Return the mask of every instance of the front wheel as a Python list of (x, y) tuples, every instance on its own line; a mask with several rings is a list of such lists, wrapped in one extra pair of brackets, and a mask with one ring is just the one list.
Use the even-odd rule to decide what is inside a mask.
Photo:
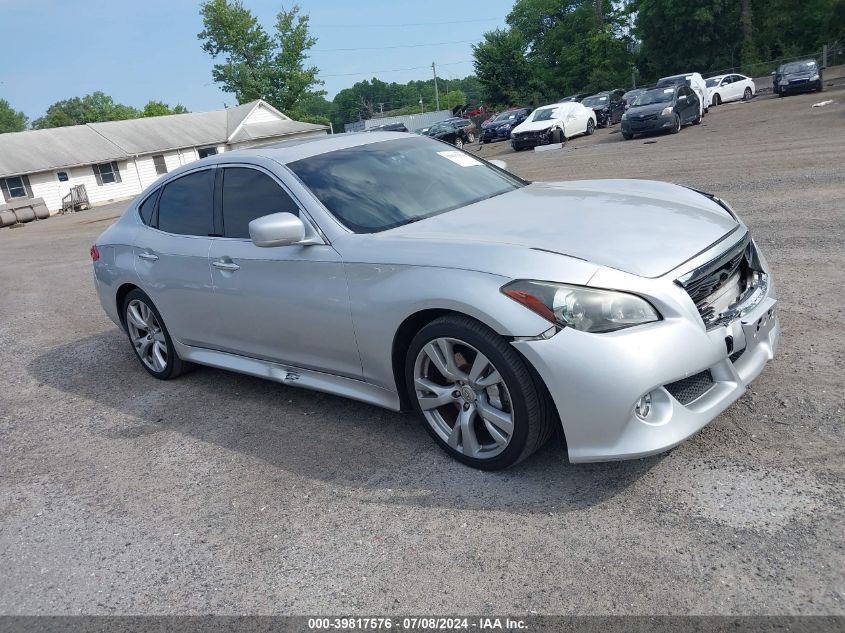
[(592, 119), (589, 119), (588, 122), (586, 130), (586, 134), (588, 135), (592, 135), (594, 133), (595, 129), (595, 125)]
[(497, 470), (509, 467), (528, 457), (548, 440), (554, 429), (547, 395), (522, 357), (507, 341), (481, 323), (464, 316), (452, 315), (437, 319), (424, 327), (414, 338), (407, 353), (405, 368), (406, 385), (415, 410), (422, 419), (427, 431), (448, 454), (467, 465), (486, 470)]
[(721, 104), (721, 98), (719, 94), (715, 94), (712, 100), (712, 104), (713, 106), (717, 106)]
[(463, 145), (464, 144), (462, 139), (460, 137), (456, 138), (456, 139), (454, 144), (456, 148), (461, 149), (462, 149)]
[(672, 134), (676, 134), (680, 131), (681, 127), (681, 120), (679, 115), (675, 113), (674, 117), (674, 121), (672, 129), (671, 127), (671, 132)]
[(750, 87), (746, 87), (746, 88), (743, 95), (743, 100), (746, 101), (750, 101), (753, 95), (751, 90)]
[(470, 144), (471, 143), (475, 141), (475, 137), (474, 133), (471, 132), (467, 134), (467, 140)]
[(624, 131), (621, 133), (624, 140), (630, 140), (633, 138), (633, 134)]
[(146, 371), (158, 379), (167, 380), (174, 378), (183, 373), (190, 366), (178, 357), (171, 338), (162, 318), (152, 301), (143, 291), (136, 289), (128, 293), (122, 306), (126, 331), (136, 356)]

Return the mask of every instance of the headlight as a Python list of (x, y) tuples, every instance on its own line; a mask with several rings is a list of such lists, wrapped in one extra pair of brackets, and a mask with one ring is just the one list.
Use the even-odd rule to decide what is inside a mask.
[(518, 280), (501, 287), (503, 293), (546, 319), (563, 327), (570, 327), (584, 332), (599, 333), (609, 332), (633, 326), (657, 321), (661, 318), (656, 309), (644, 299), (635, 295), (617, 291), (601, 290), (586, 287), (535, 281)]
[(623, 113), (622, 118), (622, 120), (626, 120), (628, 118), (628, 114), (627, 110)]
[(668, 116), (672, 114), (674, 109), (670, 106), (665, 108), (661, 111), (661, 115), (664, 116)]
[(810, 77), (810, 81), (816, 81), (819, 79), (819, 75), (817, 74), (815, 74)]
[(790, 83), (786, 80), (781, 80), (780, 83), (781, 86), (786, 86)]

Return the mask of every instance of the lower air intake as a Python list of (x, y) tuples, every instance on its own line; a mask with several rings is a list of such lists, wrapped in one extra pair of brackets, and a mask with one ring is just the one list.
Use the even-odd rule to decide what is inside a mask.
[(675, 382), (664, 385), (665, 389), (682, 405), (687, 405), (703, 395), (715, 384), (709, 369), (694, 375)]

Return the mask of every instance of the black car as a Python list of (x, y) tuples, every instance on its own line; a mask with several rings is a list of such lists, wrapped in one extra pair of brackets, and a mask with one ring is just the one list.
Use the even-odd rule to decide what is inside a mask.
[(625, 110), (625, 104), (623, 98), (624, 91), (620, 89), (602, 92), (586, 97), (581, 101), (582, 105), (592, 108), (596, 115), (596, 123), (597, 127), (604, 127), (615, 124), (620, 121)]
[(446, 124), (451, 125), (454, 127), (463, 129), (466, 133), (468, 141), (471, 142), (475, 140), (476, 126), (472, 120), (460, 117), (452, 117), (440, 122)]
[(464, 128), (456, 127), (450, 123), (437, 123), (429, 128), (425, 135), (447, 142), (461, 149), (464, 144), (470, 142), (467, 133)]
[(592, 93), (578, 93), (565, 97), (558, 101), (558, 103), (571, 102), (580, 102), (586, 97), (590, 96)]
[(480, 139), (482, 143), (488, 143), (492, 141), (503, 140), (507, 140), (510, 136), (511, 130), (525, 120), (530, 115), (531, 110), (527, 108), (514, 108), (502, 112), (482, 129)]
[(675, 85), (666, 87), (650, 89), (641, 94), (634, 102), (621, 119), (621, 132), (624, 139), (629, 140), (636, 134), (649, 133), (667, 130), (673, 133), (679, 132), (682, 126), (689, 123), (698, 124), (701, 120), (699, 97), (691, 88), (685, 85)]
[(773, 91), (781, 97), (793, 93), (813, 91), (822, 91), (823, 87), (822, 71), (815, 59), (807, 59), (799, 61), (791, 62), (780, 65), (773, 75)]
[(366, 131), (372, 132), (379, 131), (387, 131), (408, 132), (408, 128), (402, 122), (394, 123), (380, 125), (370, 128)]

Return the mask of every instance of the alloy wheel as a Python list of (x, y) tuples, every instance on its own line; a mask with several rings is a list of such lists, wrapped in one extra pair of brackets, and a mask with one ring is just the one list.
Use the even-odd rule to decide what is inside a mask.
[(153, 310), (141, 300), (133, 299), (127, 304), (126, 313), (126, 323), (130, 339), (137, 354), (144, 365), (153, 372), (163, 372), (167, 366), (169, 354), (167, 342), (163, 331)]
[(455, 142), (455, 147), (458, 147), (456, 148), (461, 149), (463, 146), (463, 142), (461, 138), (457, 138)]
[(502, 376), (489, 359), (473, 346), (456, 338), (439, 337), (423, 346), (416, 358), (413, 373), (415, 395), (426, 421), (440, 438), (456, 451), (476, 459), (488, 459), (497, 456), (508, 447), (514, 432), (514, 419), (512, 399)]

